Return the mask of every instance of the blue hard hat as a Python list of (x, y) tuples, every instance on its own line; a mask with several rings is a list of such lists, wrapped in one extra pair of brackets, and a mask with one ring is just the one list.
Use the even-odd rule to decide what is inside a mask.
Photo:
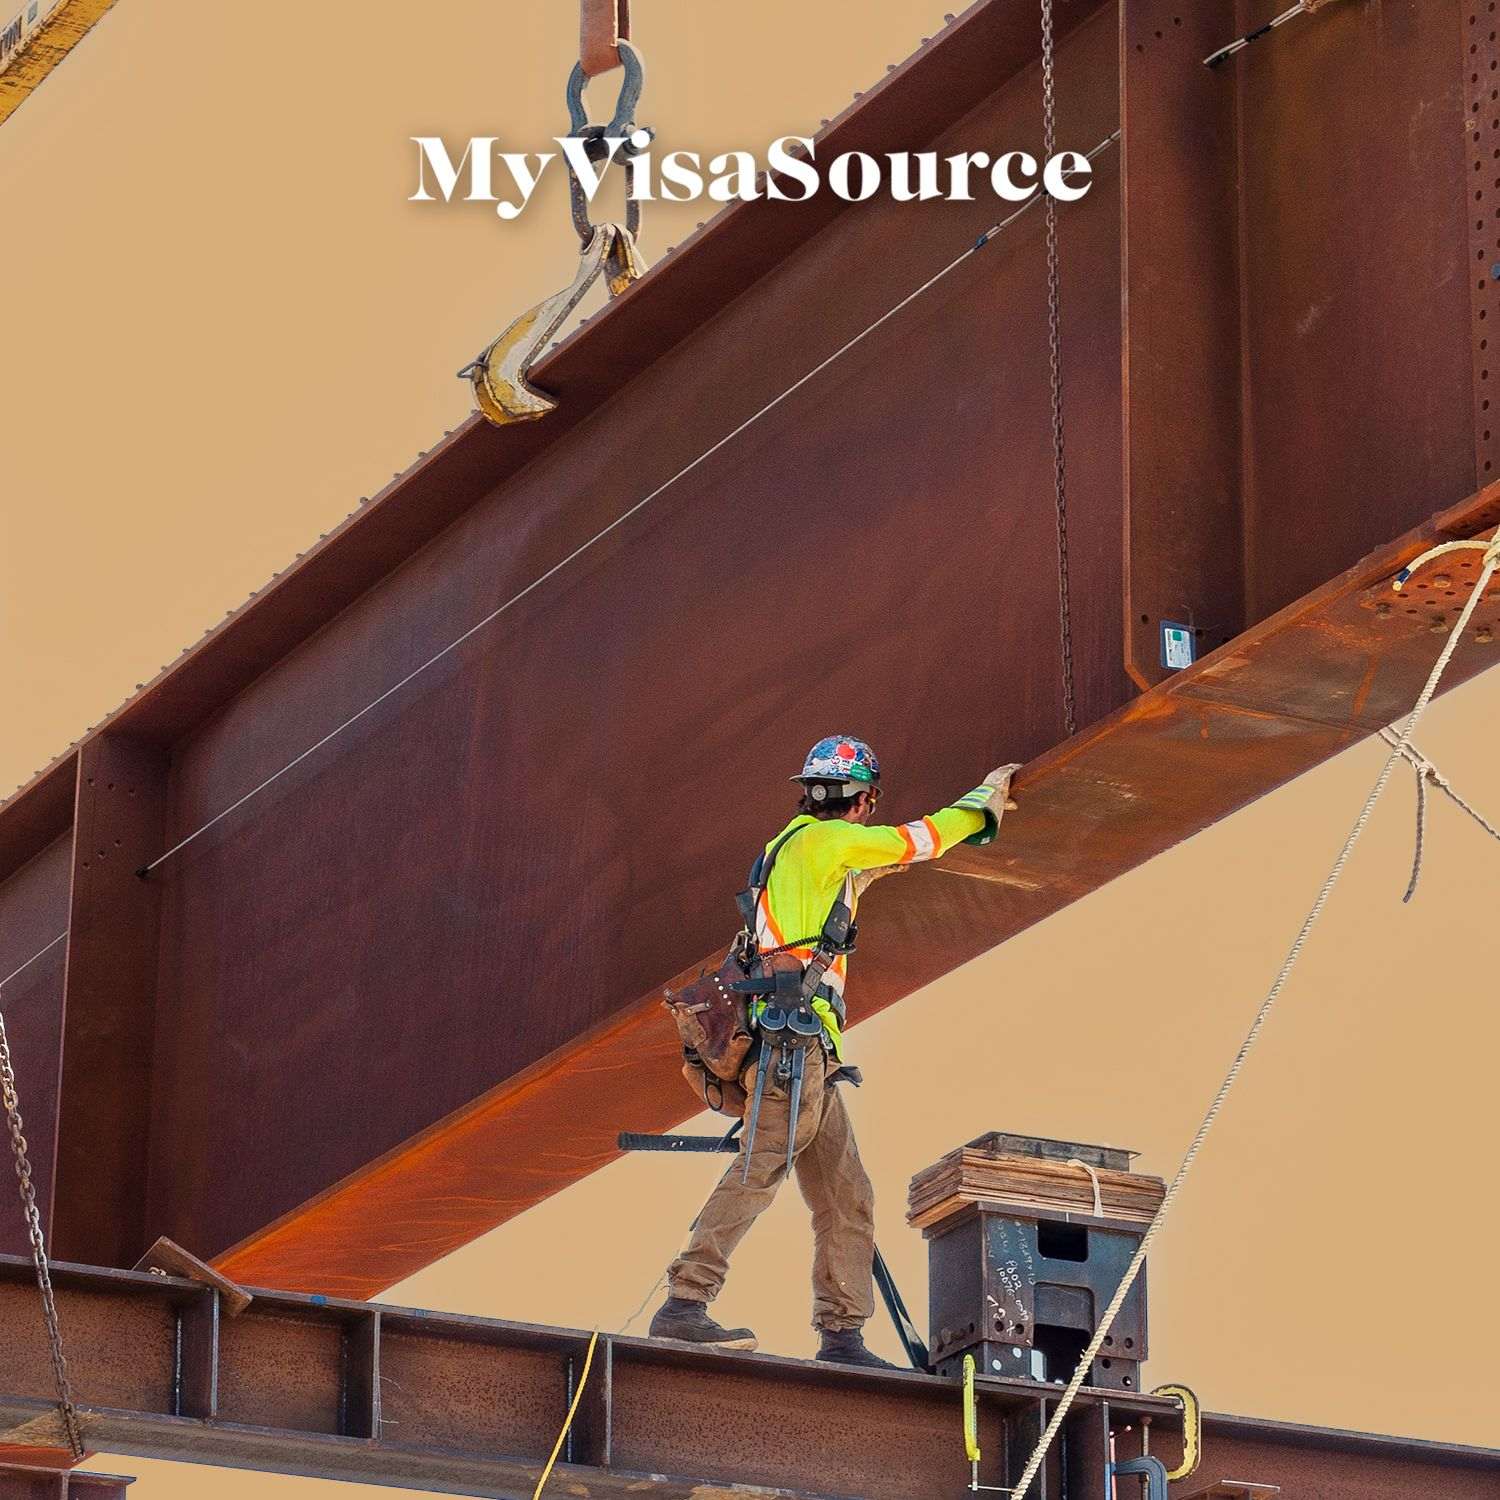
[(828, 782), (851, 783), (869, 786), (879, 781), (880, 771), (878, 760), (868, 744), (852, 736), (836, 735), (823, 738), (808, 752), (801, 773), (789, 779), (800, 782)]

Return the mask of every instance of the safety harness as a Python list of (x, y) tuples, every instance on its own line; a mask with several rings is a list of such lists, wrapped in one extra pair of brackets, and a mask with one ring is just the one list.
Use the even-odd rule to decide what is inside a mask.
[[(824, 978), (835, 958), (853, 952), (857, 935), (847, 881), (832, 906), (819, 934), (767, 950), (758, 949), (757, 915), (779, 853), (809, 822), (787, 832), (754, 861), (746, 888), (735, 897), (745, 925), (736, 941), (736, 955), (750, 977), (732, 983), (731, 988), (750, 997), (748, 1008), (752, 1034), (759, 1036), (755, 1087), (744, 1135), (744, 1164), (742, 1180), (746, 1181), (767, 1077), (775, 1057), (776, 1076), (789, 1096), (787, 1169), (793, 1164), (807, 1049), (817, 1043), (832, 1051), (822, 1019), (813, 1008), (814, 999), (824, 999), (842, 1024), (845, 1013), (843, 998)], [(776, 964), (776, 960), (812, 945), (811, 960)]]

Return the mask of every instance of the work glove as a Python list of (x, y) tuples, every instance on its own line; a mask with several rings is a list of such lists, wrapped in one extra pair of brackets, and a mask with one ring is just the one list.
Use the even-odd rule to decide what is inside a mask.
[(1017, 805), (1010, 793), (1010, 784), (1015, 774), (1022, 768), (1020, 763), (1011, 763), (999, 767), (989, 773), (983, 780), (982, 784), (990, 789), (990, 798), (992, 806), (996, 797), (1000, 798), (1000, 808), (1005, 811), (1016, 810)]

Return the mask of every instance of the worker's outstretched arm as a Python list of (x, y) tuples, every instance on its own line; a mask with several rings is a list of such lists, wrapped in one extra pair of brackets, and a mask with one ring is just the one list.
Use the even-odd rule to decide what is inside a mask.
[[(999, 813), (1007, 804), (1010, 778), (1019, 767), (1012, 765), (995, 770), (982, 784), (938, 812), (902, 825), (838, 824), (841, 835), (838, 852), (844, 870), (870, 870), (939, 858), (958, 842), (990, 843), (999, 829)], [(991, 806), (998, 799), (999, 807)]]

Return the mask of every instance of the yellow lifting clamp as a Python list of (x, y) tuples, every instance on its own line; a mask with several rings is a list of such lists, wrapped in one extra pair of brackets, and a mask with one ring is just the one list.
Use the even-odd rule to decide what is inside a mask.
[(1188, 1477), (1196, 1471), (1201, 1460), (1202, 1414), (1200, 1401), (1192, 1389), (1180, 1384), (1167, 1384), (1152, 1390), (1151, 1395), (1173, 1398), (1179, 1402), (1183, 1415), (1183, 1436), (1184, 1452), (1181, 1464), (1167, 1474), (1168, 1482), (1176, 1482)]
[(523, 314), (499, 335), (478, 357), (458, 373), (461, 378), (470, 378), (479, 410), (492, 424), (503, 425), (536, 419), (556, 408), (556, 400), (530, 383), (529, 374), (532, 365), (601, 275), (605, 277), (611, 297), (618, 296), (647, 268), (629, 228), (607, 222), (596, 225), (582, 251), (577, 272), (571, 284)]

